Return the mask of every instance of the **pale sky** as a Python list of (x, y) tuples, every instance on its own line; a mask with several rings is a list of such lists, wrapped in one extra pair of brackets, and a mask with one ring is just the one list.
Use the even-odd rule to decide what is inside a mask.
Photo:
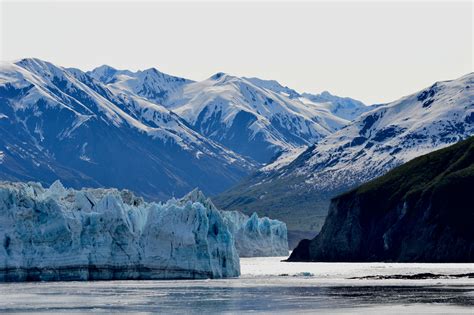
[(439, 80), (453, 79), (473, 71), (473, 5), (471, 1), (421, 2), (297, 2), (198, 2), (107, 1), (98, 3), (65, 1), (43, 2), (2, 1), (0, 5), (1, 15), (0, 59), (6, 61), (29, 57), (36, 57), (63, 66), (89, 70), (104, 63), (120, 69), (138, 70), (154, 67), (163, 72), (196, 80), (202, 80), (219, 71), (241, 76), (274, 79), (300, 92), (316, 93), (327, 90), (336, 95), (353, 97), (369, 104), (391, 101), (412, 93)]

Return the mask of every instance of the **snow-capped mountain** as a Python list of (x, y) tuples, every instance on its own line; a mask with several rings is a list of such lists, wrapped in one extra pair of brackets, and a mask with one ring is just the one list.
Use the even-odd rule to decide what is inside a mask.
[[(90, 186), (110, 186), (130, 189), (153, 199), (163, 199), (199, 186), (206, 194), (214, 194), (228, 188), (255, 169), (278, 155), (287, 155), (317, 141), (348, 124), (349, 120), (341, 117), (332, 109), (340, 100), (335, 96), (330, 100), (312, 101), (295, 91), (276, 82), (254, 78), (240, 78), (220, 73), (202, 82), (196, 82), (162, 73), (153, 68), (141, 71), (118, 70), (105, 65), (88, 72), (73, 68), (63, 68), (41, 60), (31, 58), (12, 63), (2, 63), (0, 70), (0, 177), (9, 180), (34, 180), (49, 184), (58, 178), (71, 187)], [(340, 105), (350, 108), (361, 106), (365, 111), (368, 107), (360, 103)]]
[(292, 253), (288, 261), (367, 262), (383, 261), (402, 262), (474, 262), (474, 234), (472, 228), (474, 217), (474, 208), (472, 202), (472, 190), (474, 186), (474, 136), (450, 146), (416, 158), (367, 183), (337, 197), (332, 200), (326, 221), (320, 233), (312, 241), (302, 241)]
[(391, 169), (416, 157), (457, 142), (474, 134), (474, 74), (470, 74), (456, 80), (439, 82), (420, 92), (405, 97), (397, 101), (377, 108), (362, 115), (351, 124), (321, 141), (312, 150), (305, 161), (300, 161), (299, 165), (288, 165), (288, 169), (292, 169), (298, 174), (305, 174), (307, 182), (316, 189), (330, 189), (341, 186), (352, 186), (381, 175)]
[(117, 93), (89, 75), (77, 69), (65, 69), (37, 59), (24, 59), (15, 63), (2, 63), (0, 70), (0, 178), (11, 180), (32, 180), (50, 183), (59, 178), (66, 184), (74, 187), (89, 186), (111, 186), (131, 189), (153, 199), (161, 199), (177, 194), (182, 194), (199, 185), (206, 193), (213, 194), (231, 185), (247, 174), (254, 166), (243, 158), (191, 129), (184, 120), (162, 106), (130, 93)]
[(373, 108), (366, 106), (361, 102), (351, 98), (347, 97), (341, 97), (333, 95), (327, 91), (323, 92), (315, 95), (316, 94), (303, 93), (302, 96), (307, 99), (313, 102), (322, 104), (320, 105), (325, 108), (335, 115), (344, 119), (351, 121), (358, 117), (363, 113), (368, 111)]
[(86, 73), (91, 77), (107, 85), (110, 89), (121, 92), (126, 92), (135, 94), (157, 104), (166, 104), (170, 96), (174, 94), (181, 93), (183, 87), (193, 81), (182, 78), (169, 75), (163, 73), (154, 68), (151, 68), (141, 71), (134, 72), (126, 70), (118, 70), (106, 65), (104, 65)]
[[(317, 101), (311, 101), (290, 88), (281, 86), (278, 82), (253, 78), (241, 78), (222, 73), (218, 73), (203, 81), (197, 82), (171, 76), (152, 69), (136, 72), (116, 70), (105, 65), (90, 72), (92, 76), (104, 83), (117, 94), (132, 95), (139, 96), (166, 106), (182, 118), (199, 133), (238, 153), (261, 163), (266, 163), (278, 153), (290, 151), (298, 147), (309, 145), (330, 134), (348, 123), (350, 119), (342, 118), (350, 116), (342, 108), (348, 107), (346, 111), (356, 112), (358, 107), (360, 112), (370, 108), (357, 101), (351, 103), (348, 98), (344, 103), (336, 95), (331, 99), (321, 99)], [(340, 108), (339, 112), (332, 108)]]
[(385, 173), (391, 169), (416, 157), (447, 146), (474, 134), (474, 74), (472, 73), (455, 80), (439, 82), (421, 91), (385, 105), (379, 106), (357, 118), (350, 124), (323, 139), (303, 152), (295, 152), (293, 157), (287, 155), (264, 168), (252, 178), (214, 199), (217, 205), (224, 209), (238, 208), (247, 212), (258, 211), (273, 203), (275, 213), (260, 213), (286, 222), (289, 226), (289, 232), (302, 231), (318, 231), (325, 217), (330, 198), (348, 189)]
[(243, 155), (248, 156), (262, 163), (268, 162), (275, 154), (291, 150), (297, 147), (309, 145), (332, 133), (349, 122), (335, 115), (319, 104), (307, 100), (301, 101), (296, 91), (280, 86), (276, 81), (269, 81), (241, 78), (222, 73), (218, 73), (205, 81), (192, 83), (185, 86), (182, 95), (177, 95), (169, 106), (175, 112), (201, 133)]

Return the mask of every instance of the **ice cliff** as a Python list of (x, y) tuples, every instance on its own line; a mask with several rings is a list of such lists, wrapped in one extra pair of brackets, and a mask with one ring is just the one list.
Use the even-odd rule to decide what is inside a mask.
[(234, 239), (221, 213), (216, 209), (191, 200), (171, 200), (165, 203), (147, 203), (126, 190), (106, 189), (84, 189), (80, 190), (66, 189), (58, 181), (46, 190), (40, 184), (0, 182), (0, 281), (76, 280), (145, 279), (186, 279), (235, 277), (240, 275), (239, 257), (234, 244)]
[[(234, 237), (236, 247), (240, 257), (286, 256), (288, 255), (288, 248), (287, 229), (286, 224), (280, 221), (270, 219), (266, 217), (259, 218), (255, 212), (251, 217), (237, 211), (221, 211), (221, 214)], [(208, 210), (218, 211), (210, 199), (206, 198), (203, 193), (196, 189), (181, 199), (181, 202), (198, 202), (205, 206)]]
[(288, 248), (287, 229), (286, 224), (280, 221), (270, 219), (267, 217), (259, 218), (255, 212), (250, 217), (238, 211), (221, 211), (224, 219), (235, 239), (235, 245), (240, 257), (252, 257), (275, 256), (288, 256)]

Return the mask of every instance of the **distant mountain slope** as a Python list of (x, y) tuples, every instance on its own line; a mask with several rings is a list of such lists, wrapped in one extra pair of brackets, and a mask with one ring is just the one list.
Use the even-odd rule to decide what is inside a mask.
[(193, 82), (193, 81), (163, 73), (154, 68), (150, 68), (142, 71), (133, 72), (128, 70), (118, 70), (106, 65), (104, 65), (86, 73), (91, 77), (105, 84), (111, 89), (117, 91), (127, 91), (144, 98), (154, 103), (161, 104), (166, 104), (171, 95), (181, 92), (184, 86)]
[(310, 145), (346, 125), (348, 121), (333, 114), (322, 105), (307, 100), (303, 102), (295, 91), (280, 85), (275, 81), (267, 81), (254, 78), (250, 79), (235, 77), (221, 72), (204, 81), (192, 83), (184, 87), (183, 94), (177, 94), (169, 107), (202, 134), (222, 144), (240, 154), (248, 156), (261, 163), (265, 163), (278, 153), (288, 151), (301, 146)]
[(326, 91), (325, 91), (320, 94), (315, 94), (303, 93), (301, 96), (313, 102), (322, 104), (323, 107), (328, 109), (332, 113), (337, 116), (350, 121), (354, 120), (356, 118), (365, 112), (369, 111), (372, 108), (366, 106), (361, 102), (348, 97), (339, 97), (332, 94)]
[(31, 180), (49, 183), (59, 178), (66, 184), (74, 187), (91, 186), (111, 186), (131, 189), (151, 199), (164, 199), (176, 194), (180, 195), (198, 186), (207, 193), (214, 194), (228, 187), (250, 172), (255, 167), (252, 163), (192, 130), (180, 117), (162, 106), (131, 94), (117, 93), (87, 74), (77, 69), (65, 69), (37, 59), (25, 59), (15, 63), (2, 63), (0, 70), (0, 178), (11, 180)]
[[(314, 143), (322, 138), (348, 124), (344, 110), (362, 112), (370, 108), (361, 103), (353, 100), (334, 97), (315, 102), (303, 97), (297, 92), (274, 81), (251, 78), (241, 78), (222, 73), (218, 73), (204, 81), (196, 82), (168, 75), (153, 69), (135, 72), (124, 70), (117, 70), (107, 66), (102, 66), (88, 73), (92, 76), (104, 83), (116, 94), (138, 96), (167, 107), (184, 119), (194, 130), (236, 152), (260, 163), (266, 163), (277, 154)], [(332, 110), (337, 107), (341, 110)]]
[(424, 155), (392, 170), (386, 174), (332, 200), (331, 207), (326, 221), (319, 235), (311, 241), (303, 240), (290, 256), (289, 261), (385, 261), (408, 262), (474, 262), (474, 231), (471, 226), (474, 221), (474, 206), (472, 200), (472, 190), (474, 186), (474, 136), (447, 148)]
[(455, 80), (439, 82), (417, 93), (405, 97), (397, 101), (377, 107), (355, 119), (351, 124), (328, 136), (298, 155), (291, 157), (285, 156), (286, 163), (277, 163), (276, 167), (266, 167), (249, 179), (213, 199), (218, 207), (229, 210), (236, 209), (249, 213), (255, 211), (261, 215), (269, 216), (287, 222), (290, 240), (294, 246), (294, 238), (303, 235), (312, 236), (319, 231), (324, 221), (331, 198), (361, 183), (368, 181), (413, 158), (454, 143), (474, 134), (474, 73)]

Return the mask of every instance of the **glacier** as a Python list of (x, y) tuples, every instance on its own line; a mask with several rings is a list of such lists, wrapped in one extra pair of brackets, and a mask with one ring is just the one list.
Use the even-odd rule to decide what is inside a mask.
[(255, 211), (250, 217), (238, 211), (222, 211), (223, 218), (234, 236), (235, 240), (235, 245), (240, 257), (260, 257), (283, 256), (288, 256), (289, 252), (288, 247), (287, 229), (286, 224), (278, 220), (269, 219), (268, 217), (259, 218)]
[(36, 183), (0, 182), (0, 282), (24, 281), (147, 279), (191, 279), (236, 277), (240, 275), (239, 256), (234, 244), (233, 236), (220, 211), (197, 202), (172, 199), (164, 203), (146, 202), (129, 191), (113, 189), (88, 189), (76, 190), (64, 188), (57, 180), (47, 189)]
[[(287, 228), (285, 223), (278, 220), (273, 220), (266, 217), (259, 218), (255, 211), (250, 217), (245, 214), (238, 211), (220, 211), (225, 223), (234, 237), (236, 248), (240, 257), (259, 257), (282, 256), (288, 256), (289, 253), (288, 248)], [(195, 189), (180, 200), (181, 203), (192, 202), (198, 202), (210, 211), (219, 211), (215, 206), (210, 199), (205, 196), (201, 191)]]

